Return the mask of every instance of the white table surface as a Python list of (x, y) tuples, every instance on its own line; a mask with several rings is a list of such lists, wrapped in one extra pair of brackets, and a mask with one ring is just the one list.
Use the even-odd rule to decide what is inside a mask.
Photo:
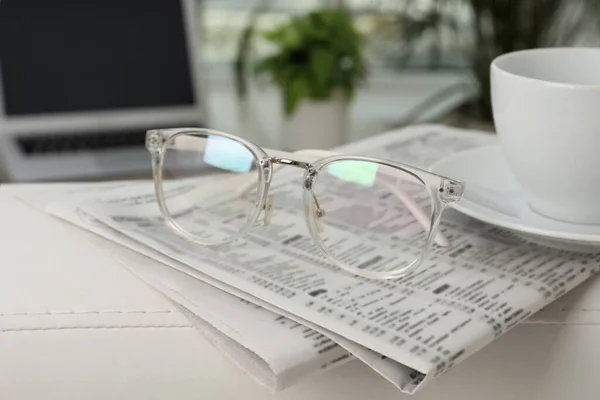
[[(65, 224), (32, 209), (11, 197), (21, 186), (0, 186), (0, 362), (0, 399), (241, 399), (245, 400), (282, 399), (407, 399), (382, 378), (356, 361), (282, 392), (274, 394), (261, 387), (228, 361), (204, 339), (170, 301), (144, 284), (120, 265), (110, 261), (94, 244), (92, 238)], [(600, 390), (600, 279), (594, 277), (588, 284), (555, 303), (431, 384), (412, 398), (421, 400), (446, 399), (599, 399)]]

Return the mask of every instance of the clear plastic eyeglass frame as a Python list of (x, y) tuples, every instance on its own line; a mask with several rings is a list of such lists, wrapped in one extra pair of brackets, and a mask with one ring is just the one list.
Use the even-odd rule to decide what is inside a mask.
[[(449, 242), (439, 231), (439, 226), (443, 212), (448, 205), (461, 199), (465, 186), (463, 182), (442, 176), (408, 165), (385, 159), (354, 155), (342, 155), (320, 150), (309, 150), (292, 153), (262, 148), (237, 136), (209, 129), (193, 128), (152, 129), (146, 133), (146, 147), (151, 154), (155, 192), (158, 205), (168, 227), (183, 238), (202, 245), (212, 246), (230, 243), (243, 236), (255, 225), (265, 208), (272, 177), (278, 167), (285, 165), (305, 169), (302, 183), (306, 222), (309, 231), (315, 243), (332, 263), (352, 274), (371, 279), (394, 279), (403, 277), (415, 271), (428, 256), (433, 244), (449, 246)], [(330, 164), (339, 161), (366, 161), (393, 168), (403, 172), (425, 187), (430, 197), (432, 209), (430, 215), (424, 212), (397, 188), (391, 188), (428, 233), (421, 253), (415, 260), (398, 270), (381, 272), (365, 270), (353, 267), (339, 260), (327, 249), (319, 232), (317, 217), (319, 211), (312, 185), (320, 172)], [(184, 135), (200, 137), (217, 136), (235, 141), (242, 145), (254, 156), (259, 172), (243, 184), (234, 188), (240, 196), (254, 189), (258, 192), (256, 204), (247, 222), (237, 233), (218, 243), (209, 243), (184, 230), (170, 214), (167, 207), (163, 190), (163, 167), (165, 153), (169, 145), (179, 135)]]

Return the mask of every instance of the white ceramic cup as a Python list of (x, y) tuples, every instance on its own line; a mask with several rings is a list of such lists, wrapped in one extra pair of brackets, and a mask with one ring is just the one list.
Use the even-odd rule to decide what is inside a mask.
[(507, 53), (496, 58), (491, 65), (491, 86), (494, 121), (504, 155), (526, 195), (531, 208), (540, 214), (555, 219), (574, 223), (600, 224), (600, 48), (544, 48)]

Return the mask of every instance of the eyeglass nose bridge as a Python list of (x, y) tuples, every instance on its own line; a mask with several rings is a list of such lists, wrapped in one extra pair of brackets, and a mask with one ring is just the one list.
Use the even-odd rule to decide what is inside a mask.
[[(287, 165), (303, 169), (308, 172), (305, 176), (304, 186), (310, 191), (316, 174), (314, 167), (310, 163), (302, 161), (289, 159), (282, 157), (269, 157), (270, 163), (280, 165)], [(320, 207), (315, 195), (313, 194), (313, 200), (316, 207), (315, 216), (318, 223), (321, 224), (321, 218), (326, 214)], [(269, 200), (272, 202), (272, 199)], [(270, 212), (270, 208), (268, 211)]]
[(308, 170), (312, 168), (311, 164), (306, 162), (279, 157), (270, 157), (270, 159), (271, 163), (283, 165), (287, 165)]
[(307, 171), (308, 173), (304, 182), (305, 187), (310, 190), (312, 185), (315, 174), (315, 170), (311, 163), (280, 157), (270, 157), (269, 160), (271, 163), (281, 165), (287, 165), (303, 169)]

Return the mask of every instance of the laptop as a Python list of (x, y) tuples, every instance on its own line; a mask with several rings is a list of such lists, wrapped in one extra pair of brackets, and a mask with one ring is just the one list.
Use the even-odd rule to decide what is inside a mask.
[(18, 182), (98, 179), (149, 174), (151, 166), (149, 154), (144, 147), (145, 132), (149, 129), (165, 127), (201, 127), (206, 125), (205, 107), (201, 100), (200, 73), (197, 67), (199, 45), (195, 28), (198, 12), (194, 0), (5, 0), (0, 3), (0, 164), (9, 180)]

